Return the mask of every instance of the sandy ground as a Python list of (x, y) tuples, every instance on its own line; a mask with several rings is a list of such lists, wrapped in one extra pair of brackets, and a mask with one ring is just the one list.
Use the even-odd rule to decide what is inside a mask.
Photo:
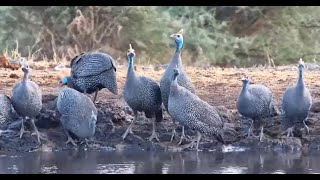
[[(278, 109), (281, 105), (281, 100), (285, 89), (295, 83), (298, 75), (296, 66), (287, 66), (289, 67), (266, 68), (262, 67), (258, 68), (242, 68), (238, 69), (234, 68), (195, 68), (191, 67), (185, 68), (186, 72), (190, 77), (196, 88), (197, 95), (202, 99), (214, 106), (218, 106), (225, 118), (228, 122), (234, 124), (237, 131), (241, 132), (242, 127), (241, 118), (236, 109), (236, 100), (242, 86), (242, 82), (240, 80), (242, 75), (248, 75), (254, 83), (264, 84), (272, 90), (274, 97), (274, 102)], [(124, 132), (129, 124), (132, 117), (129, 112), (125, 112), (125, 104), (121, 96), (126, 74), (126, 66), (117, 67), (117, 78), (120, 96), (112, 95), (106, 88), (100, 91), (97, 98), (99, 101), (97, 107), (99, 111), (97, 127), (94, 145), (90, 148), (104, 148), (109, 147), (119, 149), (127, 148), (128, 144), (132, 148), (138, 148), (146, 150), (167, 150), (171, 147), (179, 147), (172, 149), (181, 150), (184, 149), (175, 145), (179, 138), (173, 143), (169, 143), (172, 125), (169, 115), (165, 114), (165, 119), (158, 128), (161, 143), (152, 143), (146, 140), (151, 134), (152, 123), (141, 115), (141, 120), (136, 123), (133, 128), (134, 135), (128, 135), (126, 140), (122, 140), (121, 136)], [(74, 147), (65, 144), (66, 137), (63, 133), (59, 124), (59, 120), (53, 115), (54, 105), (54, 100), (59, 87), (59, 80), (70, 70), (58, 71), (49, 68), (44, 70), (31, 70), (30, 79), (38, 83), (43, 93), (44, 105), (41, 116), (38, 123), (39, 130), (47, 135), (48, 140), (39, 145), (34, 138), (27, 134), (21, 139), (16, 137), (12, 138), (0, 136), (0, 150), (7, 151), (28, 151), (40, 149), (45, 151), (56, 150)], [(318, 148), (317, 138), (320, 134), (318, 123), (319, 101), (320, 71), (312, 70), (306, 70), (304, 76), (305, 82), (309, 89), (312, 95), (314, 105), (311, 111), (308, 123), (311, 129), (309, 136), (302, 132), (297, 138), (285, 139), (279, 134), (280, 130), (279, 115), (274, 118), (275, 122), (270, 128), (266, 128), (267, 139), (262, 143), (253, 138), (247, 138), (240, 136), (231, 141), (233, 145), (269, 148), (281, 148), (285, 147), (291, 149)], [(21, 79), (22, 73), (21, 69), (17, 70), (0, 69), (0, 93), (11, 96), (12, 86)], [(159, 82), (165, 70), (161, 68), (141, 67), (137, 67), (137, 74), (144, 75), (152, 78)], [(218, 143), (211, 137), (206, 137), (201, 140), (200, 148), (205, 149), (210, 149), (215, 148)], [(18, 133), (20, 127), (16, 118), (15, 120), (16, 124), (14, 128)], [(191, 130), (187, 130), (187, 135), (191, 136), (195, 133)]]

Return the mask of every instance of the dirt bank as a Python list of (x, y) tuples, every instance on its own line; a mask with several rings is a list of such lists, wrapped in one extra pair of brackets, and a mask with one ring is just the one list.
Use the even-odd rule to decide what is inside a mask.
[[(210, 104), (218, 107), (221, 114), (227, 122), (233, 124), (239, 133), (238, 137), (228, 137), (232, 145), (250, 148), (258, 148), (280, 150), (318, 149), (320, 145), (320, 125), (318, 120), (320, 115), (319, 92), (320, 81), (317, 80), (319, 76), (319, 71), (315, 70), (306, 70), (305, 77), (305, 81), (311, 92), (314, 102), (310, 116), (307, 122), (310, 128), (310, 133), (308, 136), (303, 129), (295, 132), (296, 138), (286, 139), (281, 133), (279, 115), (275, 116), (269, 126), (265, 128), (266, 139), (261, 143), (255, 138), (245, 138), (244, 133), (248, 127), (247, 120), (243, 118), (237, 113), (235, 105), (242, 84), (239, 77), (244, 74), (249, 75), (252, 79), (254, 83), (262, 83), (273, 89), (275, 105), (279, 108), (281, 103), (281, 98), (285, 89), (296, 81), (297, 75), (297, 69), (290, 67), (267, 68), (235, 69), (207, 68), (208, 69), (187, 68), (186, 70), (195, 85), (199, 96)], [(125, 131), (133, 117), (129, 109), (124, 102), (121, 96), (115, 96), (105, 89), (99, 92), (98, 97), (99, 103), (96, 105), (99, 110), (96, 132), (92, 146), (87, 148), (102, 149), (115, 149), (122, 150), (126, 149), (149, 150), (157, 150), (161, 151), (166, 150), (188, 150), (183, 148), (184, 146), (177, 146), (178, 138), (175, 139), (173, 143), (169, 142), (173, 125), (170, 118), (165, 111), (164, 120), (158, 124), (157, 131), (159, 134), (160, 143), (147, 141), (147, 138), (151, 135), (152, 123), (142, 115), (133, 127), (134, 135), (129, 134), (125, 140), (122, 140), (121, 136)], [(36, 123), (40, 130), (48, 139), (40, 144), (38, 144), (35, 137), (27, 133), (20, 139), (17, 135), (20, 128), (20, 120), (16, 116), (13, 121), (1, 125), (2, 130), (9, 129), (6, 133), (2, 133), (0, 137), (0, 151), (31, 151), (36, 150), (51, 151), (74, 148), (71, 144), (65, 145), (67, 139), (61, 128), (58, 118), (54, 114), (56, 93), (59, 88), (58, 80), (68, 72), (55, 71), (50, 69), (44, 70), (32, 70), (30, 77), (33, 81), (37, 82), (43, 91), (43, 107)], [(0, 93), (11, 96), (11, 91), (12, 87), (22, 76), (22, 70), (13, 71), (4, 69), (0, 69)], [(137, 73), (151, 77), (159, 81), (162, 75), (164, 70), (156, 68), (147, 67), (145, 68), (137, 68)], [(219, 149), (222, 145), (217, 143), (215, 139), (211, 137), (204, 136), (202, 140), (199, 148), (203, 150), (212, 150)], [(126, 67), (119, 67), (117, 70), (117, 78), (119, 85), (119, 91), (120, 93), (124, 84), (126, 72)], [(193, 137), (194, 133), (191, 129), (186, 129), (186, 133), (189, 138)], [(30, 124), (26, 126), (30, 130)], [(181, 131), (178, 127), (179, 136)], [(188, 140), (182, 143), (187, 144)]]

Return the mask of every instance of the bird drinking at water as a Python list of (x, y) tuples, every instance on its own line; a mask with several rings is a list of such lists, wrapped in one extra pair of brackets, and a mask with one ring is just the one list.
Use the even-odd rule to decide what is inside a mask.
[(66, 134), (68, 138), (67, 143), (71, 143), (75, 146), (77, 146), (74, 141), (70, 136), (68, 131), (70, 131), (74, 134), (80, 138), (84, 138), (87, 144), (87, 139), (85, 138), (90, 138), (94, 135), (96, 126), (97, 118), (97, 110), (93, 103), (89, 97), (73, 89), (69, 88), (65, 88), (60, 90), (58, 95), (57, 102), (57, 109), (60, 114), (60, 121)]

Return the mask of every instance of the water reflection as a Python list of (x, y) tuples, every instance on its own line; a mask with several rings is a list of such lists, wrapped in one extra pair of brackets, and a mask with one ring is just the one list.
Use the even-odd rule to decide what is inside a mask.
[(285, 153), (248, 151), (240, 152), (230, 152), (226, 153), (218, 152), (184, 152), (180, 153), (138, 152), (103, 152), (78, 150), (80, 151), (56, 152), (37, 152), (17, 154), (0, 154), (0, 173), (45, 173), (78, 173), (76, 174), (86, 173), (109, 174), (107, 173), (126, 174), (139, 174), (143, 173), (160, 174), (170, 174), (181, 173), (185, 174), (194, 173), (238, 173), (272, 173), (279, 174), (288, 173), (292, 174), (297, 173), (320, 173), (320, 152), (315, 152), (305, 155), (300, 152), (291, 152)]

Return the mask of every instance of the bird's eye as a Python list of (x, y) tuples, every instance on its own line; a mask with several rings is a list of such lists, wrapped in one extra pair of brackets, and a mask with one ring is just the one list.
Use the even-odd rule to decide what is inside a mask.
[(177, 37), (180, 37), (180, 35), (177, 35)]

